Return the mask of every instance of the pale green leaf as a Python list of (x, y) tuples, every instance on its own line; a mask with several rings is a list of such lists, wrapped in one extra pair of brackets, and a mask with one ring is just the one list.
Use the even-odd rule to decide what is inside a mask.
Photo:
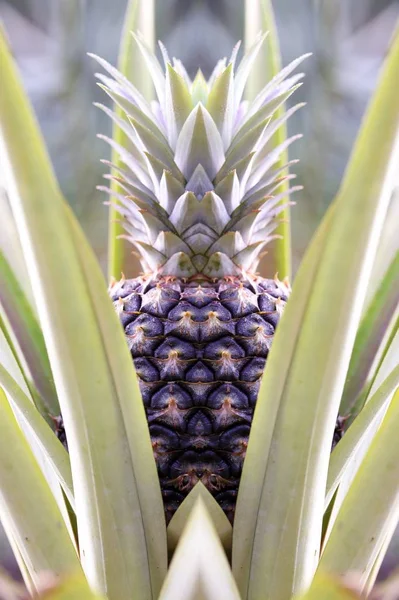
[[(150, 569), (155, 582), (159, 585), (165, 575), (167, 556), (166, 530), (163, 503), (143, 404), (137, 378), (122, 328), (103, 285), (103, 277), (99, 265), (70, 208), (65, 206), (68, 219), (73, 237), (79, 249), (80, 264), (87, 283), (103, 344), (111, 371), (114, 375), (114, 383), (124, 421), (124, 434), (129, 444), (139, 502), (140, 515), (142, 519)], [(141, 550), (145, 550), (144, 543)]]
[(388, 329), (388, 338), (383, 340), (379, 354), (371, 370), (371, 374), (362, 389), (348, 418), (345, 422), (345, 429), (351, 425), (356, 415), (358, 415), (367, 401), (397, 364), (397, 358), (399, 351), (399, 306), (394, 317), (393, 322)]
[(351, 572), (358, 572), (361, 587), (365, 586), (382, 547), (385, 543), (387, 533), (392, 531), (399, 518), (399, 462), (396, 458), (399, 454), (399, 389), (395, 394), (383, 422), (368, 451), (342, 504), (321, 558), (319, 570), (344, 575)]
[(219, 132), (212, 118), (207, 110), (200, 103), (191, 112), (180, 133), (176, 144), (175, 161), (177, 165), (188, 181), (199, 164), (203, 166), (210, 179), (214, 178), (222, 165), (224, 161), (224, 156), (223, 143)]
[[(142, 110), (131, 101), (120, 94), (109, 89), (106, 85), (99, 84), (99, 87), (105, 91), (114, 102), (122, 111), (127, 116), (139, 122), (144, 127), (150, 130), (155, 135), (160, 138), (163, 142), (167, 143), (163, 134), (156, 123), (153, 118), (151, 118)], [(123, 118), (112, 111), (109, 108), (106, 112), (119, 127), (124, 122)], [(100, 108), (105, 109), (100, 104)]]
[[(387, 532), (384, 540), (381, 545), (380, 550), (369, 573), (367, 581), (364, 587), (364, 596), (369, 597), (372, 593), (372, 600), (395, 600), (389, 594), (388, 592), (399, 591), (399, 579), (393, 575), (393, 577), (389, 576), (388, 581), (385, 581), (386, 587), (384, 590), (384, 581), (382, 581), (380, 586), (378, 586), (378, 591), (374, 588), (377, 578), (380, 573), (381, 567), (384, 561), (390, 544), (397, 528), (397, 523), (392, 523), (392, 530)], [(386, 590), (388, 593), (387, 598), (383, 595)], [(377, 594), (381, 592), (381, 596)]]
[(27, 589), (32, 596), (36, 593), (36, 589), (34, 581), (31, 576), (16, 541), (13, 536), (10, 526), (12, 521), (8, 513), (1, 517), (2, 519), (2, 527), (4, 531), (8, 541), (21, 574), (22, 578)]
[(0, 248), (4, 255), (26, 296), (36, 314), (33, 297), (27, 270), (15, 225), (7, 195), (0, 181), (0, 212), (1, 216), (0, 231)]
[(71, 471), (69, 458), (67, 452), (43, 418), (36, 409), (31, 401), (0, 363), (0, 385), (7, 393), (12, 400), (12, 408), (24, 421), (35, 437), (42, 448), (54, 470), (59, 480), (70, 503), (74, 507), (73, 487)]
[[(330, 483), (334, 485), (335, 478), (339, 475), (339, 486), (335, 495), (327, 529), (324, 538), (324, 544), (329, 536), (343, 501), (360, 466), (386, 411), (388, 403), (382, 403), (386, 391), (391, 396), (390, 388), (394, 385), (398, 365), (399, 347), (399, 333), (397, 333), (383, 359), (369, 393), (365, 393), (366, 405), (359, 416), (365, 412), (359, 423), (366, 426), (365, 430), (361, 431), (359, 426), (354, 428), (353, 435), (353, 440), (356, 447), (355, 451), (351, 453), (350, 459), (345, 462), (345, 468), (340, 473), (340, 460), (345, 461), (345, 456), (350, 442), (345, 442), (337, 455), (336, 472), (334, 467), (329, 478)], [(372, 405), (366, 411), (367, 403), (372, 400)], [(330, 484), (327, 483), (327, 493)], [(383, 406), (379, 408), (381, 401)], [(369, 418), (371, 422), (367, 425)]]
[[(324, 508), (324, 497), (331, 441), (352, 350), (364, 303), (371, 271), (396, 175), (396, 169), (399, 159), (399, 108), (395, 85), (399, 64), (399, 35), (394, 42), (374, 98), (369, 109), (336, 201), (327, 238), (319, 256), (312, 280), (311, 292), (296, 281), (283, 318), (275, 337), (258, 400), (243, 475), (245, 493), (239, 492), (237, 511), (240, 515), (239, 526), (233, 533), (233, 561), (243, 597), (253, 599), (263, 594), (277, 600), (284, 599), (305, 589), (310, 583), (317, 565)], [(234, 539), (241, 540), (240, 555), (234, 561)], [(243, 531), (245, 510), (252, 516), (246, 519), (248, 527)], [(276, 356), (283, 357), (276, 367)], [(287, 321), (293, 326), (287, 331)]]
[(178, 74), (174, 68), (169, 64), (167, 64), (166, 77), (165, 103), (166, 119), (166, 126), (168, 130), (168, 137), (171, 147), (175, 148), (177, 139), (180, 132), (193, 107), (191, 96), (187, 85), (182, 76)]
[[(246, 100), (253, 100), (263, 87), (280, 72), (282, 65), (279, 40), (273, 11), (272, 0), (246, 0), (245, 7), (245, 45), (247, 49), (261, 30), (268, 31), (268, 35), (256, 59), (248, 81), (245, 96)], [(276, 239), (272, 249), (275, 266), (274, 271), (278, 273), (281, 279), (285, 277), (291, 277), (291, 240), (290, 209), (288, 205), (284, 210), (281, 221), (275, 233), (282, 237)], [(287, 128), (284, 124), (277, 132), (273, 139), (273, 147), (280, 146), (287, 138)], [(281, 153), (277, 166), (285, 166), (289, 161), (287, 149)], [(277, 119), (284, 114), (284, 105), (275, 114)], [(288, 168), (284, 174), (288, 176)]]
[(351, 581), (352, 585), (349, 588), (343, 581), (325, 574), (321, 574), (316, 576), (307, 592), (296, 599), (299, 600), (360, 600), (360, 592), (358, 595), (353, 589), (358, 581), (355, 573)]
[(57, 576), (81, 571), (77, 554), (55, 500), (26, 440), (17, 423), (5, 394), (0, 387), (0, 479), (1, 483), (0, 494), (0, 518), (7, 522), (6, 529), (10, 531), (35, 585), (38, 584), (40, 572), (49, 571)]
[(367, 381), (370, 377), (370, 371), (382, 350), (381, 346), (392, 320), (394, 314), (397, 310), (399, 305), (399, 251), (391, 263), (376, 293), (363, 317), (357, 334), (348, 372), (347, 379), (340, 408), (340, 415), (351, 415), (350, 422), (354, 420), (358, 411), (362, 406), (357, 405), (355, 414), (353, 412), (354, 404)]
[(175, 552), (160, 595), (159, 600), (222, 600), (241, 600), (226, 556), (217, 532), (210, 516), (202, 500), (198, 498), (185, 527)]
[[(161, 535), (156, 517), (153, 522), (154, 534), (148, 534), (145, 502), (139, 496), (133, 459), (124, 421), (126, 403), (140, 407), (137, 411), (139, 422), (134, 425), (145, 429), (145, 417), (132, 366), (129, 379), (125, 370), (130, 356), (104, 282), (98, 283), (97, 272), (93, 274), (97, 283), (90, 291), (81, 261), (83, 257), (88, 260), (85, 245), (78, 250), (66, 212), (66, 204), (61, 196), (45, 150), (4, 41), (1, 39), (3, 86), (0, 103), (1, 142), (10, 198), (33, 288), (67, 433), (73, 478), (80, 548), (85, 572), (92, 587), (105, 592), (111, 600), (129, 595), (133, 587), (143, 600), (156, 599), (166, 567), (166, 532), (164, 548), (160, 542), (156, 558), (150, 551), (153, 540)], [(115, 360), (111, 360), (103, 335), (103, 328), (120, 332), (119, 346), (111, 348), (116, 356), (124, 356), (120, 370)], [(150, 457), (151, 449), (148, 437), (141, 440), (140, 452)], [(100, 322), (92, 299), (92, 293), (103, 307)], [(148, 476), (156, 482), (155, 464)], [(163, 554), (163, 563), (156, 559)]]
[[(139, 90), (143, 93), (148, 101), (153, 100), (153, 85), (149, 70), (143, 60), (141, 52), (131, 35), (131, 31), (141, 31), (150, 48), (154, 48), (155, 26), (155, 0), (128, 0), (119, 52), (118, 67), (121, 73), (134, 83)], [(122, 272), (129, 276), (129, 261), (131, 257), (131, 246), (127, 241), (120, 237), (124, 232), (116, 207), (111, 206), (109, 213), (109, 243), (108, 266), (108, 276), (119, 279)], [(125, 139), (123, 132), (115, 125), (113, 131), (113, 140), (123, 147)], [(118, 167), (122, 166), (119, 159), (117, 151), (113, 150), (111, 161)], [(117, 193), (120, 187), (114, 181), (113, 188)], [(117, 108), (117, 112), (122, 110)]]
[(12, 328), (30, 375), (42, 402), (38, 407), (43, 416), (49, 420), (48, 415), (57, 416), (60, 410), (46, 348), (42, 333), (33, 310), (11, 269), (2, 252), (0, 250), (0, 303)]
[(201, 70), (198, 71), (191, 85), (190, 91), (192, 103), (193, 107), (196, 107), (199, 102), (205, 106), (207, 102), (209, 93), (209, 87), (207, 82)]
[(42, 579), (43, 599), (48, 600), (106, 600), (105, 596), (98, 595), (93, 591), (89, 589), (83, 577), (78, 576), (70, 577), (66, 577), (58, 583), (54, 582), (51, 574), (45, 574)]
[(129, 119), (143, 145), (146, 152), (152, 155), (163, 164), (164, 168), (170, 170), (175, 179), (176, 178), (182, 177), (175, 163), (173, 153), (168, 144), (158, 137), (153, 134), (150, 130), (143, 126), (137, 121), (133, 119)]
[[(145, 68), (152, 79), (159, 102), (161, 106), (164, 106), (165, 96), (165, 76), (161, 65), (155, 53), (155, 50), (153, 46), (153, 37), (147, 39), (140, 31), (132, 30), (131, 33), (141, 53), (141, 69)], [(142, 10), (149, 11), (145, 5), (146, 0), (141, 0), (142, 4)]]
[(376, 431), (381, 421), (388, 406), (391, 395), (395, 391), (399, 384), (399, 364), (387, 378), (370, 399), (339, 442), (332, 453), (329, 466), (327, 483), (325, 504), (328, 506), (346, 468), (369, 432)]
[[(83, 576), (70, 576), (62, 579), (58, 579), (51, 573), (43, 573), (39, 579), (38, 593), (34, 595), (37, 600), (105, 600), (105, 597), (99, 596), (89, 589)], [(18, 582), (13, 580), (0, 570), (0, 598), (3, 600), (26, 600), (26, 589)]]
[(367, 308), (372, 301), (386, 274), (387, 269), (394, 259), (399, 250), (399, 240), (397, 228), (397, 224), (399, 221), (399, 178), (397, 184), (393, 192), (380, 241), (378, 250), (373, 268), (372, 277), (372, 281), (367, 294), (366, 299), (365, 308)]
[(310, 297), (315, 276), (317, 272), (319, 258), (326, 241), (334, 211), (331, 207), (308, 248), (296, 278), (295, 285), (290, 300), (291, 310), (285, 310), (284, 317), (280, 323), (268, 357), (267, 366), (260, 389), (238, 495), (233, 534), (233, 554), (232, 558), (233, 570), (243, 598), (246, 600), (251, 570), (254, 539), (257, 526), (259, 506), (267, 464), (266, 463), (270, 449), (280, 401), (301, 328), (302, 322)]
[(183, 531), (190, 517), (191, 512), (198, 499), (201, 498), (207, 510), (220, 539), (227, 556), (230, 557), (232, 548), (232, 526), (220, 506), (201, 482), (198, 482), (193, 489), (184, 500), (172, 518), (167, 528), (168, 544), (168, 549), (170, 556), (174, 553)]
[(2, 318), (0, 310), (0, 363), (23, 390), (26, 395), (33, 401), (30, 389), (27, 382), (27, 378), (20, 360), (19, 361), (18, 353), (14, 345), (14, 341), (11, 337), (8, 332), (10, 328), (9, 324)]
[(230, 63), (216, 79), (210, 91), (207, 101), (206, 107), (213, 119), (221, 134), (225, 149), (229, 147), (231, 141), (234, 121), (234, 80), (233, 65)]

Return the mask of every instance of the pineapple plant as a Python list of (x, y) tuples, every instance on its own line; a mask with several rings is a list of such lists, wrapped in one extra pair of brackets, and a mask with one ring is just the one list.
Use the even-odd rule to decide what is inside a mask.
[(192, 82), (179, 59), (172, 62), (162, 44), (165, 72), (142, 38), (136, 35), (136, 40), (154, 80), (158, 101), (151, 106), (125, 77), (102, 59), (96, 58), (109, 75), (98, 75), (102, 87), (119, 106), (124, 119), (100, 105), (125, 132), (126, 147), (114, 146), (124, 167), (111, 176), (122, 190), (110, 190), (126, 231), (125, 235), (139, 253), (144, 274), (136, 279), (113, 281), (110, 292), (124, 329), (137, 373), (148, 420), (168, 521), (186, 496), (200, 480), (210, 491), (232, 521), (239, 482), (260, 381), (274, 333), (289, 294), (289, 282), (259, 277), (257, 271), (259, 261), (276, 228), (288, 194), (296, 189), (281, 189), (289, 178), (285, 173), (287, 166), (278, 167), (279, 158), (288, 144), (271, 147), (274, 134), (301, 105), (296, 105), (279, 119), (273, 117), (299, 84), (302, 74), (292, 74), (304, 57), (294, 61), (265, 86), (252, 103), (243, 102), (243, 92), (253, 64), (264, 43), (265, 35), (259, 35), (236, 69), (237, 45), (229, 61), (220, 60), (207, 82), (199, 70)]
[[(111, 251), (121, 242), (114, 234), (121, 224), (142, 258), (143, 272), (137, 279), (114, 281), (109, 291), (94, 253), (60, 191), (4, 36), (0, 33), (0, 58), (4, 84), (0, 98), (0, 155), (16, 233), (0, 252), (0, 518), (20, 566), (29, 597), (87, 600), (237, 600), (330, 598), (340, 600), (371, 594), (381, 561), (397, 524), (399, 511), (399, 436), (398, 294), (399, 258), (386, 222), (392, 222), (399, 153), (399, 110), (395, 85), (399, 66), (399, 38), (396, 34), (339, 192), (309, 246), (290, 290), (284, 281), (264, 279), (256, 273), (258, 259), (270, 237), (280, 249), (287, 243), (279, 237), (288, 211), (284, 124), (289, 115), (282, 104), (300, 81), (291, 65), (275, 75), (252, 103), (238, 105), (250, 64), (264, 43), (274, 55), (277, 47), (270, 2), (248, 0), (245, 13), (256, 29), (271, 30), (271, 44), (258, 36), (236, 71), (232, 63), (219, 63), (212, 79), (206, 83), (200, 73), (191, 83), (179, 61), (170, 62), (164, 50), (166, 76), (140, 36), (136, 39), (145, 62), (123, 37), (122, 72), (133, 62), (144, 78), (152, 74), (160, 97), (150, 106), (125, 77), (104, 62), (101, 82), (116, 104), (111, 183)], [(140, 21), (153, 22), (152, 2), (129, 2), (125, 31), (145, 29)], [(25, 593), (0, 576), (0, 590), (14, 600)], [(68, 451), (53, 432), (67, 435)], [(253, 78), (262, 80), (262, 72), (253, 67)], [(349, 577), (357, 592), (348, 590)]]

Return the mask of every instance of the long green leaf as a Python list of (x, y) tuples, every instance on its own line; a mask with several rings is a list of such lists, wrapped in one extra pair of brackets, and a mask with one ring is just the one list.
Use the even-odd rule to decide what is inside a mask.
[(59, 416), (60, 409), (44, 340), (41, 330), (31, 306), (12, 271), (4, 255), (0, 249), (0, 302), (10, 323), (37, 391), (43, 401), (38, 407), (43, 416), (49, 420), (48, 414)]
[[(299, 597), (297, 600), (360, 600), (360, 594), (358, 595), (353, 589), (353, 585), (349, 589), (344, 582), (325, 574), (321, 574), (316, 576), (311, 586), (307, 592)], [(354, 582), (356, 582), (356, 574), (353, 578)]]
[(399, 364), (387, 378), (368, 402), (356, 419), (335, 448), (330, 459), (328, 474), (325, 505), (328, 506), (344, 472), (349, 463), (371, 428), (377, 428), (383, 416), (389, 402), (390, 397), (399, 385)]
[(218, 534), (202, 500), (199, 498), (186, 525), (176, 550), (160, 595), (159, 600), (240, 600), (240, 596)]
[[(242, 544), (242, 560), (236, 564), (242, 595), (246, 598), (257, 598), (263, 594), (276, 600), (284, 600), (308, 587), (316, 567), (319, 550), (330, 444), (356, 333), (360, 319), (372, 266), (394, 183), (399, 156), (398, 132), (399, 112), (395, 84), (399, 67), (399, 35), (394, 42), (373, 101), (370, 107), (337, 199), (329, 233), (321, 254), (299, 334), (296, 328), (288, 332), (285, 320), (293, 321), (300, 312), (294, 300), (302, 302), (306, 292), (295, 281), (293, 292), (273, 344), (265, 377), (255, 414), (244, 470), (247, 480), (245, 495), (239, 493), (237, 510), (253, 512), (256, 523), (252, 522), (244, 533), (240, 522), (241, 539), (246, 538), (247, 544)], [(263, 451), (256, 453), (270, 428), (269, 414), (274, 425), (273, 437), (270, 444), (268, 437)], [(289, 354), (276, 366), (276, 358), (286, 346)], [(266, 415), (264, 406), (278, 405), (278, 414), (274, 423), (275, 408)], [(249, 493), (250, 481), (254, 484)], [(277, 380), (277, 386), (269, 386)]]
[(1, 216), (0, 227), (0, 250), (4, 255), (26, 296), (30, 304), (34, 302), (28, 274), (17, 232), (6, 192), (0, 184), (0, 212)]
[[(147, 100), (151, 100), (154, 94), (152, 80), (139, 49), (130, 32), (140, 31), (143, 35), (148, 46), (154, 49), (155, 27), (155, 0), (128, 0), (121, 41), (118, 65), (119, 70), (144, 94)], [(119, 236), (125, 233), (120, 221), (120, 214), (111, 205), (109, 215), (109, 239), (108, 276), (119, 279), (122, 273), (129, 274), (128, 267), (132, 251), (131, 246), (128, 242)], [(113, 140), (122, 146), (126, 145), (126, 136), (116, 123), (113, 130)], [(112, 162), (117, 166), (121, 167), (118, 152), (112, 151)], [(116, 181), (112, 180), (111, 188), (115, 193), (123, 192)], [(116, 106), (115, 111), (117, 115), (123, 117), (123, 112), (120, 107)], [(116, 171), (112, 174), (118, 176)]]
[(88, 589), (83, 578), (78, 576), (71, 577), (67, 577), (57, 584), (52, 583), (51, 574), (46, 577), (43, 577), (43, 597), (46, 600), (106, 600), (105, 596), (100, 596), (93, 592), (92, 590)]
[(10, 527), (11, 527), (12, 520), (9, 514), (5, 514), (3, 509), (2, 522), (2, 526), (5, 534), (9, 543), (15, 559), (21, 574), (24, 584), (29, 593), (33, 596), (36, 592), (35, 584), (30, 574), (16, 541), (13, 536), (13, 534)]
[[(380, 550), (378, 555), (374, 562), (373, 566), (370, 570), (367, 581), (364, 587), (363, 596), (369, 597), (373, 590), (375, 585), (375, 583), (379, 574), (393, 536), (397, 528), (397, 524), (392, 523), (393, 527), (393, 531), (388, 531), (383, 542), (381, 544)], [(395, 591), (398, 592), (398, 582), (396, 579)], [(378, 600), (384, 600), (380, 596), (377, 596)], [(373, 596), (373, 600), (377, 600), (374, 593)], [(385, 600), (390, 600), (389, 596)]]
[(11, 532), (34, 583), (38, 584), (41, 572), (48, 571), (58, 576), (81, 571), (79, 560), (56, 502), (24, 436), (17, 423), (5, 394), (0, 387), (0, 518), (8, 522), (6, 528)]
[[(272, 0), (245, 0), (245, 45), (248, 49), (261, 30), (269, 32), (260, 53), (257, 58), (247, 84), (245, 95), (246, 100), (253, 100), (257, 94), (266, 84), (272, 78), (282, 69), (282, 63), (279, 40), (273, 10)], [(290, 207), (286, 206), (280, 216), (281, 221), (274, 232), (281, 237), (275, 240), (271, 251), (274, 261), (274, 271), (278, 273), (280, 278), (291, 277), (291, 240)], [(287, 127), (286, 123), (278, 129), (272, 140), (273, 146), (275, 149), (287, 139)], [(280, 154), (276, 168), (284, 167), (289, 161), (288, 149)], [(286, 106), (282, 105), (276, 112), (274, 118), (279, 119), (284, 115)], [(289, 190), (289, 180), (281, 184), (279, 190), (283, 193)], [(286, 177), (289, 173), (287, 169), (282, 172), (282, 177)]]
[[(57, 579), (50, 573), (44, 573), (40, 579), (39, 596), (35, 595), (37, 599), (44, 598), (47, 600), (105, 600), (105, 598), (94, 593), (88, 588), (87, 583), (82, 575), (65, 578), (61, 580)], [(14, 581), (0, 570), (0, 598), (3, 600), (26, 600), (26, 590), (23, 585), (18, 582)]]
[[(380, 352), (380, 347), (395, 312), (398, 308), (399, 304), (399, 252), (398, 252), (389, 267), (366, 313), (363, 318), (357, 334), (340, 408), (340, 414), (349, 415), (360, 393), (368, 378), (372, 366)], [(351, 414), (351, 423), (357, 415)], [(357, 411), (363, 407), (357, 406)]]
[(33, 403), (33, 399), (31, 395), (31, 390), (28, 384), (26, 375), (24, 372), (23, 366), (19, 360), (17, 351), (14, 346), (11, 337), (8, 332), (9, 324), (4, 321), (1, 316), (1, 310), (0, 312), (0, 363), (17, 383)]
[(275, 336), (260, 389), (239, 489), (233, 532), (233, 554), (232, 558), (233, 570), (243, 598), (247, 597), (259, 506), (267, 464), (267, 458), (270, 452), (274, 429), (285, 382), (300, 331), (302, 322), (311, 293), (314, 279), (317, 273), (319, 257), (325, 244), (334, 213), (331, 207), (311, 243), (296, 277), (294, 288), (290, 300), (290, 310), (286, 309)]
[(201, 482), (198, 482), (179, 507), (170, 522), (167, 529), (169, 555), (173, 555), (183, 531), (189, 519), (194, 506), (200, 497), (206, 508), (220, 539), (227, 556), (230, 558), (232, 549), (232, 527), (229, 521), (220, 506)]
[(40, 445), (43, 449), (59, 480), (71, 505), (74, 506), (74, 502), (72, 477), (69, 458), (67, 452), (43, 418), (36, 409), (31, 401), (4, 368), (0, 364), (0, 385), (12, 399), (12, 407), (24, 420), (26, 424), (31, 430)]
[[(104, 346), (104, 340), (92, 302), (91, 294), (97, 294), (105, 308), (101, 317), (103, 328), (119, 327), (104, 284), (89, 293), (87, 281), (81, 265), (82, 248), (78, 253), (66, 214), (64, 202), (55, 179), (40, 135), (3, 39), (0, 38), (0, 51), (3, 89), (0, 99), (0, 115), (2, 159), (5, 165), (10, 198), (33, 288), (67, 433), (71, 462), (78, 524), (79, 542), (84, 570), (93, 589), (107, 593), (110, 600), (129, 597), (133, 588), (143, 600), (157, 598), (166, 565), (153, 566), (155, 557), (149, 556), (149, 549), (157, 532), (149, 540), (142, 519), (142, 514), (132, 458), (121, 406), (128, 402), (139, 403), (133, 369), (128, 383), (123, 366), (119, 372)], [(114, 352), (130, 356), (125, 341)]]
[(359, 572), (361, 586), (365, 586), (381, 549), (385, 542), (388, 531), (392, 532), (393, 526), (399, 521), (399, 462), (396, 458), (399, 454), (399, 389), (395, 394), (383, 422), (366, 455), (342, 505), (321, 558), (319, 570), (342, 575), (352, 572)]
[[(72, 235), (79, 250), (80, 263), (87, 285), (105, 351), (113, 377), (124, 422), (124, 430), (130, 451), (137, 491), (141, 517), (147, 546), (146, 550), (151, 571), (156, 582), (160, 585), (166, 572), (167, 556), (167, 545), (165, 520), (163, 502), (147, 423), (138, 382), (120, 323), (105, 290), (103, 276), (98, 262), (70, 208), (66, 206), (66, 217), (70, 224)], [(143, 554), (145, 549), (143, 544), (142, 550)]]
[[(399, 348), (399, 332), (391, 343), (382, 361), (369, 394), (365, 394), (366, 406), (359, 415), (361, 426), (362, 420), (366, 429), (361, 432), (358, 425), (353, 431), (353, 441), (356, 449), (350, 454), (343, 471), (339, 474), (339, 465), (340, 455), (345, 462), (345, 453), (349, 443), (341, 441), (336, 448), (338, 455), (338, 459), (336, 475), (339, 475), (339, 486), (333, 500), (333, 504), (323, 541), (324, 545), (330, 534), (332, 526), (336, 519), (343, 501), (362, 462), (386, 411), (388, 405), (382, 402), (383, 395), (392, 395), (392, 390), (388, 391), (394, 384), (398, 364)], [(334, 483), (335, 476), (331, 470), (330, 484)], [(369, 401), (373, 404), (366, 410)], [(343, 443), (342, 451), (337, 448)], [(380, 401), (384, 405), (378, 409)], [(376, 409), (376, 413), (373, 417), (373, 409)], [(326, 488), (328, 494), (329, 482)], [(367, 422), (370, 416), (371, 423)]]
[(399, 220), (399, 182), (398, 180), (392, 194), (390, 203), (378, 249), (375, 262), (373, 266), (372, 279), (366, 298), (366, 302), (365, 307), (368, 307), (372, 301), (386, 274), (387, 269), (394, 259), (399, 249), (399, 241), (397, 233), (397, 224)]
[[(24, 417), (23, 413), (13, 406), (15, 416), (27, 439), (37, 461), (57, 502), (65, 521), (69, 526), (70, 518), (66, 506), (65, 497), (60, 486), (60, 479), (51, 465), (48, 460), (48, 452), (40, 441), (40, 436), (38, 437)], [(27, 378), (22, 366), (18, 361), (18, 357), (10, 339), (4, 336), (0, 326), (0, 364), (3, 370), (7, 373), (13, 384), (25, 398), (25, 402), (31, 407), (26, 409), (28, 413), (32, 412), (32, 418), (41, 419), (40, 415), (36, 410), (31, 393), (31, 389), (27, 383)], [(41, 423), (42, 428), (47, 428), (46, 434), (51, 443), (58, 443), (51, 429), (45, 423)], [(12, 385), (8, 389), (13, 390)], [(6, 383), (3, 387), (7, 388)], [(11, 402), (11, 395), (9, 399)], [(72, 537), (74, 537), (71, 530)]]

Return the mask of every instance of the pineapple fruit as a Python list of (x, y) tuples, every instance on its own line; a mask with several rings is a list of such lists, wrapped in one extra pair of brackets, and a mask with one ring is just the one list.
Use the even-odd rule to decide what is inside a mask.
[(165, 71), (139, 35), (135, 37), (153, 78), (158, 100), (150, 104), (127, 79), (102, 59), (96, 58), (108, 74), (98, 76), (104, 89), (123, 112), (123, 118), (102, 107), (124, 131), (127, 143), (122, 147), (109, 140), (125, 168), (113, 168), (113, 177), (119, 183), (119, 192), (109, 190), (114, 197), (129, 240), (140, 256), (143, 274), (137, 279), (112, 281), (110, 292), (124, 329), (134, 362), (146, 411), (168, 521), (185, 497), (199, 480), (204, 484), (232, 520), (249, 433), (260, 382), (274, 333), (289, 293), (289, 284), (276, 278), (264, 279), (255, 272), (266, 245), (271, 241), (286, 201), (279, 188), (286, 179), (286, 170), (274, 168), (287, 143), (274, 150), (271, 143), (274, 133), (300, 105), (295, 106), (278, 119), (274, 117), (277, 110), (295, 90), (303, 74), (291, 75), (303, 58), (297, 59), (277, 75), (250, 104), (243, 100), (244, 88), (253, 63), (266, 36), (260, 35), (236, 69), (237, 45), (229, 61), (220, 60), (207, 82), (200, 70), (192, 82), (179, 59), (171, 61), (161, 44)]

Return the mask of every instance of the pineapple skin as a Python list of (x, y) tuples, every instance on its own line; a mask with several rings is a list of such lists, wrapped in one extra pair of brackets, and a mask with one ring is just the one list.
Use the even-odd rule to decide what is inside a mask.
[(261, 378), (274, 333), (289, 294), (289, 287), (284, 282), (256, 277), (244, 281), (235, 276), (212, 281), (199, 275), (191, 280), (168, 277), (147, 280), (142, 277), (113, 283), (110, 293), (124, 329), (135, 367), (146, 412), (168, 523), (181, 503), (198, 481), (202, 482), (220, 505), (232, 523), (239, 482)]

